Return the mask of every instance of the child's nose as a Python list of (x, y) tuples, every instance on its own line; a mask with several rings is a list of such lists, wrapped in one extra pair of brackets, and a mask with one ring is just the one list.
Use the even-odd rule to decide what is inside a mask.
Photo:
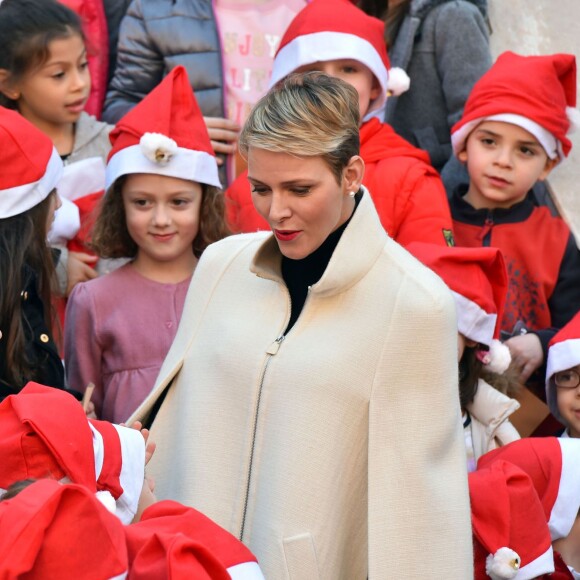
[(170, 215), (166, 207), (162, 204), (160, 204), (155, 207), (153, 214), (153, 220), (155, 225), (160, 226), (165, 226), (169, 224), (171, 220)]
[(511, 167), (512, 165), (512, 150), (508, 147), (499, 147), (497, 151), (496, 163), (502, 166)]

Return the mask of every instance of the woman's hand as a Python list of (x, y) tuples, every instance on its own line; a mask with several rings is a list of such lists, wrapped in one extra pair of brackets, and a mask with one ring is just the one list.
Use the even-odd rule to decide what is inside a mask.
[[(233, 154), (236, 150), (240, 129), (239, 125), (233, 121), (224, 118), (216, 117), (204, 117), (205, 122), (211, 142), (212, 147), (216, 154)], [(218, 165), (223, 164), (223, 159), (217, 158)]]

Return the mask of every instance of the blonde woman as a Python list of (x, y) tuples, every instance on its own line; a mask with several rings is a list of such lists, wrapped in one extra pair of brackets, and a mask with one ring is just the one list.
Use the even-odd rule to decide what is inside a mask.
[(159, 448), (150, 464), (159, 496), (176, 499), (200, 509), (242, 540), (256, 554), (267, 579), (290, 579), (441, 578), (463, 580), (472, 574), (470, 520), (457, 385), (455, 316), (452, 297), (442, 282), (385, 234), (368, 192), (361, 184), (365, 166), (359, 154), (359, 110), (356, 90), (340, 80), (316, 72), (289, 77), (273, 88), (254, 108), (242, 132), (239, 146), (247, 158), (255, 208), (269, 223), (273, 232), (234, 236), (210, 246), (203, 255), (189, 291), (180, 328), (152, 392), (133, 417), (150, 422)]

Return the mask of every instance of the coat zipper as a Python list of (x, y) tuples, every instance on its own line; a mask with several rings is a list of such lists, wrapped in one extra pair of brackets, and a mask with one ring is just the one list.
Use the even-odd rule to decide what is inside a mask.
[(489, 247), (491, 240), (491, 232), (494, 225), (493, 214), (491, 210), (488, 210), (486, 218), (479, 236), (484, 247)]
[(266, 354), (268, 355), (261, 375), (255, 412), (252, 433), (252, 443), (251, 447), (246, 489), (244, 499), (241, 528), (239, 535), (240, 541), (243, 541), (249, 497), (253, 463), (256, 441), (256, 437), (262, 392), (265, 375), (270, 362), (273, 356), (277, 354), (281, 344), (285, 340), (285, 335), (281, 334), (268, 348)]

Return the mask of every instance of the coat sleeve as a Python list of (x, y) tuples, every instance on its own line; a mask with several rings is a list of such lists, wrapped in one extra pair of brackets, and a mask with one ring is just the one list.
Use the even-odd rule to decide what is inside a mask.
[(94, 383), (95, 387), (92, 398), (97, 416), (100, 417), (104, 398), (102, 376), (102, 348), (99, 342), (98, 321), (93, 297), (85, 282), (76, 285), (68, 299), (65, 318), (65, 365), (69, 387), (83, 393), (90, 382)]
[(449, 130), (461, 117), (465, 103), (474, 85), (492, 64), (487, 25), (479, 9), (469, 2), (460, 1), (445, 3), (439, 11), (436, 24), (435, 46), (438, 70), (447, 107)]
[(441, 180), (436, 171), (429, 167), (421, 168), (416, 167), (408, 173), (403, 185), (405, 189), (397, 196), (397, 200), (404, 201), (404, 206), (397, 211), (398, 228), (394, 236), (395, 240), (401, 245), (406, 246), (413, 241), (418, 241), (442, 245), (453, 245), (452, 220), (445, 190)]
[(108, 90), (102, 117), (104, 121), (115, 123), (129, 110), (140, 101), (163, 79), (164, 65), (163, 57), (156, 48), (147, 29), (143, 13), (143, 0), (133, 0), (129, 7), (120, 27), (116, 69)]
[(392, 321), (386, 333), (382, 358), (375, 380), (369, 411), (369, 579), (388, 578), (441, 578), (461, 580), (473, 577), (472, 542), (465, 452), (459, 405), (456, 339), (457, 333), (452, 296), (435, 276), (424, 277), (422, 286), (402, 282), (397, 294)]

